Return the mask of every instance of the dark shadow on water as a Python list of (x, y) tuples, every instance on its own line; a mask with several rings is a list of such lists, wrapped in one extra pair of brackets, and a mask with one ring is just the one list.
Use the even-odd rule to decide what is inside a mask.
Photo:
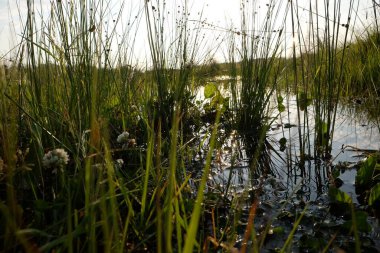
[(273, 174), (272, 170), (274, 165), (272, 161), (271, 162), (270, 147), (269, 143), (264, 136), (262, 139), (258, 136), (254, 136), (249, 133), (244, 133), (240, 136), (242, 136), (242, 140), (246, 153), (249, 163), (250, 170), (252, 174), (253, 178), (256, 178), (264, 175)]

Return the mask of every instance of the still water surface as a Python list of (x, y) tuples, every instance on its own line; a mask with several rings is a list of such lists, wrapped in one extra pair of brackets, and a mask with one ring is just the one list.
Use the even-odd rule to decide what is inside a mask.
[[(245, 227), (248, 221), (248, 213), (257, 190), (260, 189), (260, 204), (255, 220), (255, 227), (259, 230), (271, 221), (273, 227), (277, 226), (285, 227), (285, 234), (290, 233), (293, 223), (286, 220), (276, 218), (287, 212), (294, 214), (303, 210), (305, 202), (309, 204), (308, 219), (313, 221), (299, 226), (295, 235), (295, 239), (299, 239), (303, 236), (313, 234), (315, 224), (328, 227), (337, 224), (341, 224), (345, 221), (328, 214), (329, 200), (327, 194), (328, 187), (331, 182), (331, 171), (342, 164), (339, 177), (344, 183), (339, 189), (351, 196), (354, 204), (359, 205), (355, 191), (355, 178), (357, 171), (355, 164), (364, 159), (363, 153), (380, 149), (380, 141), (379, 126), (376, 121), (368, 118), (362, 104), (356, 104), (349, 101), (338, 105), (332, 144), (331, 159), (314, 159), (315, 116), (313, 103), (303, 110), (298, 117), (296, 97), (291, 95), (284, 98), (285, 112), (279, 113), (274, 109), (271, 114), (276, 117), (266, 135), (271, 147), (269, 151), (273, 167), (271, 174), (260, 177), (253, 177), (249, 158), (244, 149), (244, 144), (238, 132), (232, 131), (214, 155), (214, 162), (208, 184), (208, 192), (218, 192), (232, 202), (238, 198), (246, 200), (239, 203), (242, 211), (240, 218), (241, 228), (240, 243), (243, 237)], [(370, 236), (375, 243), (374, 247), (380, 247), (380, 229), (374, 217), (368, 217), (373, 229)], [(304, 166), (299, 166), (300, 154), (300, 135), (303, 142), (306, 152), (310, 151), (310, 159), (305, 162)], [(271, 242), (266, 246), (267, 250), (283, 245), (286, 236)], [(280, 150), (279, 141), (282, 137), (287, 139), (286, 150)], [(337, 236), (337, 242), (345, 242), (346, 238)], [(202, 99), (203, 89), (197, 95), (197, 99)], [(277, 104), (274, 100), (271, 107), (276, 108)], [(222, 214), (220, 218), (224, 220), (224, 217), (231, 214)], [(324, 233), (333, 233), (328, 229), (324, 229)]]

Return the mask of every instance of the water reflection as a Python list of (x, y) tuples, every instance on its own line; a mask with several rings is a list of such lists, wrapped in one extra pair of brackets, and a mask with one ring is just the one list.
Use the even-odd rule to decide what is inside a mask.
[[(276, 96), (271, 101), (271, 117), (273, 121), (266, 133), (263, 152), (257, 153), (258, 140), (250, 141), (248, 136), (231, 129), (223, 129), (218, 137), (219, 144), (215, 153), (208, 185), (207, 193), (216, 193), (219, 197), (217, 201), (212, 202), (212, 208), (223, 208), (224, 221), (237, 222), (237, 236), (241, 239), (248, 222), (250, 208), (256, 200), (260, 201), (255, 218), (255, 227), (259, 234), (267, 228), (272, 229), (279, 226), (284, 229), (283, 235), (289, 234), (296, 218), (296, 214), (303, 212), (305, 206), (309, 204), (305, 223), (300, 225), (295, 235), (297, 240), (314, 230), (322, 234), (326, 232), (327, 240), (337, 224), (345, 222), (340, 218), (332, 217), (328, 211), (330, 201), (327, 195), (330, 184), (335, 184), (332, 174), (338, 171), (341, 183), (340, 190), (345, 192), (352, 197), (354, 204), (358, 204), (354, 186), (357, 169), (353, 166), (363, 158), (363, 150), (379, 150), (380, 146), (379, 126), (376, 119), (369, 118), (364, 105), (345, 101), (337, 105), (337, 113), (332, 134), (328, 132), (332, 147), (328, 154), (319, 155), (319, 145), (314, 142), (318, 136), (316, 132), (315, 108), (312, 103), (304, 107), (298, 115), (296, 96), (289, 95), (284, 98), (285, 112), (278, 113)], [(272, 242), (268, 249), (283, 245), (285, 238), (280, 238)], [(237, 244), (242, 243), (234, 233), (230, 231)], [(207, 141), (205, 149), (208, 150)]]
[[(287, 107), (286, 111), (282, 113), (277, 113), (275, 100), (272, 104), (272, 116), (277, 117), (270, 127), (266, 137), (266, 144), (263, 152), (259, 154), (257, 161), (260, 168), (270, 167), (270, 171), (253, 169), (252, 157), (257, 157), (255, 142), (251, 142), (251, 147), (245, 138), (236, 131), (232, 131), (224, 138), (223, 142), (216, 152), (213, 166), (211, 179), (223, 194), (234, 196), (265, 185), (262, 198), (268, 199), (273, 198), (287, 198), (294, 193), (299, 194), (303, 201), (314, 201), (324, 194), (331, 180), (332, 169), (335, 165), (343, 163), (348, 164), (354, 164), (362, 159), (362, 150), (378, 150), (380, 146), (380, 137), (377, 125), (367, 118), (363, 110), (358, 110), (358, 104), (343, 103), (338, 105), (331, 149), (331, 157), (324, 159), (314, 156), (316, 147), (314, 143), (316, 136), (315, 130), (314, 109), (312, 104), (300, 112), (300, 118), (298, 118), (296, 110), (297, 104), (295, 96), (287, 96), (284, 101)], [(341, 175), (343, 182), (341, 189), (353, 197), (354, 202), (357, 203), (355, 196), (354, 181), (357, 170), (349, 170), (351, 166), (346, 166)], [(268, 185), (268, 181), (259, 179), (263, 177), (277, 180), (275, 184)], [(306, 151), (302, 158), (300, 150), (300, 142), (304, 147)], [(287, 139), (284, 148), (279, 142), (283, 138)]]

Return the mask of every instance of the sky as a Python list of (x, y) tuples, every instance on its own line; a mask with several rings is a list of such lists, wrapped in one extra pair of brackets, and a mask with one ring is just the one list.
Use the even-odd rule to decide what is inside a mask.
[[(219, 61), (223, 61), (226, 49), (219, 48), (221, 41), (225, 41), (231, 27), (235, 28), (239, 30), (241, 17), (240, 0), (166, 0), (168, 12), (172, 12), (168, 16), (167, 25), (173, 25), (176, 15), (171, 14), (176, 11), (177, 5), (186, 2), (189, 6), (190, 14), (189, 19), (194, 21), (193, 23), (194, 27), (201, 22), (205, 22), (202, 28), (204, 52), (219, 51), (215, 56)], [(102, 1), (86, 0), (90, 2), (99, 2), (108, 4), (105, 8), (107, 11), (103, 14), (105, 18), (103, 24), (105, 30), (112, 31), (112, 21), (116, 18), (122, 4), (124, 4), (124, 11), (119, 21), (115, 30), (119, 38), (114, 44), (127, 42), (122, 40), (122, 36), (127, 30), (134, 31), (136, 35), (133, 54), (136, 59), (141, 61), (145, 57), (149, 57), (149, 48), (147, 45), (147, 32), (144, 18), (133, 19), (136, 16), (142, 17), (143, 10), (142, 7), (144, 0), (106, 0)], [(18, 47), (21, 40), (22, 28), (26, 18), (26, 4), (27, 0), (0, 0), (0, 60), (5, 60), (10, 59)], [(358, 15), (356, 22), (356, 32), (358, 33), (372, 22), (372, 0), (355, 0), (355, 11)], [(258, 13), (256, 19), (260, 23), (264, 18), (268, 3), (277, 4), (284, 2), (278, 10), (282, 13), (285, 8), (286, 0), (255, 0), (256, 4), (255, 9)], [(43, 16), (48, 21), (50, 13), (51, 3), (59, 0), (35, 0), (36, 9), (37, 15)], [(299, 9), (300, 25), (307, 28), (309, 18), (309, 1), (303, 0), (298, 0)], [(350, 0), (342, 0), (342, 6), (341, 13), (342, 15), (342, 21), (346, 19)], [(280, 28), (283, 20), (280, 13), (274, 22), (274, 28)], [(315, 4), (318, 4), (322, 13), (322, 4), (328, 0), (311, 0), (313, 9), (315, 9)], [(287, 25), (288, 33), (285, 38), (291, 39), (291, 32)], [(157, 0), (150, 0), (154, 4)], [(69, 0), (60, 0), (67, 3)], [(131, 42), (132, 38), (126, 41)], [(161, 4), (165, 0), (160, 0)], [(71, 0), (74, 2), (79, 0)], [(202, 11), (202, 15), (198, 14)]]

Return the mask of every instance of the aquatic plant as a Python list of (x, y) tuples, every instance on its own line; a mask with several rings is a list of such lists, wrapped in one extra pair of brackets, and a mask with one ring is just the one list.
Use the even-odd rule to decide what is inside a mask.
[[(368, 216), (366, 212), (356, 210), (347, 194), (330, 186), (330, 202), (323, 199), (331, 164), (316, 163), (314, 167), (310, 165), (308, 172), (315, 170), (320, 200), (310, 201), (310, 188), (304, 186), (313, 181), (306, 172), (307, 163), (294, 165), (293, 161), (311, 159), (311, 139), (307, 111), (312, 105), (316, 113), (316, 156), (325, 155), (332, 141), (337, 102), (343, 89), (340, 82), (351, 79), (342, 75), (346, 59), (345, 41), (340, 45), (338, 27), (347, 36), (349, 22), (342, 27), (338, 15), (342, 1), (326, 2), (325, 13), (309, 8), (311, 25), (321, 16), (328, 22), (310, 30), (309, 47), (292, 45), (290, 59), (283, 44), (289, 31), (298, 43), (306, 45), (299, 24), (299, 7), (295, 1), (271, 1), (260, 7), (258, 1), (241, 1), (241, 29), (227, 29), (228, 63), (220, 64), (212, 60), (213, 53), (199, 54), (204, 47), (202, 11), (198, 20), (190, 20), (191, 9), (188, 1), (145, 1), (133, 9), (127, 1), (121, 2), (116, 14), (110, 1), (55, 1), (50, 3), (50, 13), (47, 17), (36, 1), (27, 1), (27, 13), (21, 43), (13, 65), (0, 69), (0, 251), (14, 252), (55, 251), (80, 252), (198, 252), (210, 250), (247, 251), (274, 250), (265, 243), (275, 240), (283, 251), (299, 246), (301, 250), (328, 251), (334, 244), (339, 232), (348, 230), (356, 239), (356, 250), (363, 246), (359, 241), (363, 232), (368, 232)], [(277, 116), (272, 114), (272, 109), (286, 114), (291, 91), (297, 96), (300, 150), (294, 150), (291, 139), (280, 138), (280, 152), (296, 152), (295, 159), (283, 159), (280, 168), (273, 167), (271, 153), (278, 153), (268, 137), (268, 129)], [(375, 206), (379, 197), (379, 188), (371, 159), (358, 172), (357, 183), (371, 182), (371, 188), (365, 190), (369, 205)], [(133, 62), (137, 32), (146, 31), (150, 57), (144, 65)], [(331, 214), (327, 207), (344, 202), (348, 219), (336, 221), (346, 225), (338, 228), (326, 227), (324, 222)], [(231, 84), (225, 95), (217, 81), (212, 82), (196, 75), (211, 76), (226, 72), (229, 67), (231, 78), (222, 82)], [(281, 177), (291, 181), (293, 175), (304, 184), (294, 193), (290, 193)], [(204, 90), (202, 101), (195, 101), (196, 91), (202, 85)], [(376, 74), (374, 63), (370, 79), (375, 86)], [(306, 207), (319, 204), (316, 215)], [(279, 89), (280, 82), (285, 82), (287, 95)], [(295, 125), (290, 122), (275, 127), (291, 128)], [(333, 7), (333, 22), (327, 7)], [(298, 168), (303, 166), (304, 174), (298, 175)], [(275, 194), (268, 202), (266, 193)], [(140, 22), (147, 26), (140, 31)], [(290, 16), (293, 26), (287, 26)], [(301, 231), (306, 226), (311, 231)]]
[[(291, 57), (292, 61), (290, 69), (293, 73), (292, 78), (293, 83), (288, 86), (295, 92), (298, 107), (297, 112), (301, 163), (304, 163), (306, 157), (310, 156), (327, 159), (331, 158), (331, 145), (333, 136), (337, 105), (341, 95), (343, 87), (344, 67), (346, 62), (347, 46), (348, 40), (351, 34), (350, 27), (354, 26), (355, 20), (352, 18), (355, 4), (355, 1), (349, 1), (347, 17), (343, 20), (340, 14), (343, 2), (339, 1), (332, 2), (328, 1), (322, 4), (315, 2), (314, 6), (310, 0), (308, 12), (310, 13), (307, 31), (303, 30), (299, 21), (300, 11), (305, 10), (294, 3), (291, 4), (291, 31), (293, 39), (291, 47)], [(310, 100), (313, 100), (315, 119), (314, 148), (310, 141), (310, 132), (308, 128), (308, 123), (310, 120), (308, 112), (305, 108)]]
[[(263, 20), (256, 17), (260, 12), (256, 11), (259, 7), (255, 1), (241, 1), (241, 30), (237, 36), (241, 36), (240, 45), (230, 45), (238, 48), (231, 49), (229, 53), (239, 52), (238, 61), (235, 60), (235, 55), (230, 56), (231, 61), (240, 63), (240, 72), (233, 71), (232, 75), (239, 75), (241, 78), (241, 84), (233, 83), (234, 87), (231, 87), (234, 100), (232, 104), (236, 105), (236, 127), (242, 135), (246, 143), (246, 148), (252, 161), (252, 168), (259, 174), (269, 168), (268, 159), (265, 154), (267, 147), (265, 147), (266, 141), (266, 133), (272, 120), (267, 116), (271, 113), (269, 109), (270, 98), (277, 86), (277, 80), (281, 71), (280, 65), (275, 66), (275, 60), (281, 53), (280, 47), (283, 40), (285, 22), (289, 8), (289, 3), (284, 5), (271, 0), (267, 5)], [(278, 22), (277, 17), (281, 17), (282, 21)], [(235, 66), (232, 70), (236, 70)]]

